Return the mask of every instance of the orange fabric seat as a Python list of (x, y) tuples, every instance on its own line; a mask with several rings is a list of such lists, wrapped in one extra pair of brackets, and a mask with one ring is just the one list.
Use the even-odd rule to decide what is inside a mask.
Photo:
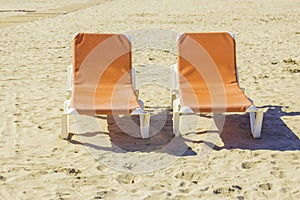
[(67, 91), (67, 99), (64, 104), (64, 112), (62, 116), (62, 138), (68, 138), (68, 117), (70, 114), (99, 115), (140, 115), (140, 131), (143, 138), (149, 137), (149, 130), (150, 114), (144, 111), (143, 103), (136, 97), (137, 91), (135, 87), (135, 72), (132, 68), (131, 51), (131, 43), (128, 37), (122, 34), (102, 34), (80, 33), (73, 38), (73, 65), (69, 77), (69, 88)]
[(132, 87), (128, 85), (124, 85), (120, 86), (116, 88), (113, 86), (105, 86), (97, 87), (98, 91), (94, 91), (89, 89), (85, 89), (78, 86), (74, 91), (76, 91), (76, 95), (74, 95), (73, 102), (73, 108), (76, 109), (79, 114), (94, 115), (98, 115), (105, 114), (103, 115), (122, 114), (130, 114), (134, 109), (142, 107), (138, 102)]
[(80, 33), (74, 39), (74, 46), (73, 75), (74, 83), (72, 103), (72, 107), (80, 114), (125, 114), (130, 114), (135, 109), (141, 107), (136, 97), (132, 86), (131, 73), (131, 46), (127, 37), (121, 34), (92, 34)]
[(263, 116), (263, 112), (259, 111), (247, 97), (239, 86), (237, 69), (236, 64), (235, 39), (229, 32), (211, 32), (209, 33), (185, 33), (179, 36), (178, 41), (178, 52), (177, 69), (173, 69), (173, 76), (172, 80), (173, 86), (172, 92), (173, 114), (173, 132), (177, 137), (179, 134), (179, 120), (180, 114), (188, 113), (211, 112), (215, 113), (230, 112), (250, 112), (251, 131), (254, 138), (259, 138), (260, 136)]
[(191, 107), (196, 112), (245, 112), (248, 107), (252, 105), (251, 101), (247, 98), (238, 85), (236, 70), (235, 55), (235, 41), (229, 33), (185, 33), (179, 38), (178, 45), (179, 53), (178, 57), (179, 89), (182, 99), (182, 105)]
[[(253, 104), (249, 100), (244, 94), (241, 90), (237, 84), (233, 84), (222, 88), (217, 87), (213, 87), (208, 90), (208, 88), (192, 88), (195, 90), (192, 92), (182, 89), (180, 94), (182, 95), (182, 106), (189, 106), (195, 112), (245, 112), (247, 108)], [(212, 91), (212, 95), (210, 91)]]

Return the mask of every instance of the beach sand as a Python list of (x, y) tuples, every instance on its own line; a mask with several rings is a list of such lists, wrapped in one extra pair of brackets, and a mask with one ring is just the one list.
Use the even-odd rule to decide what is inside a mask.
[[(109, 0), (80, 1), (76, 0), (56, 1), (8, 1), (0, 0), (0, 83), (1, 87), (0, 98), (0, 199), (190, 199), (300, 199), (300, 90), (300, 2), (296, 0), (279, 1), (275, 0), (255, 1), (219, 0), (221, 1), (197, 0), (178, 1), (172, 0), (159, 1), (131, 0)], [(154, 136), (146, 140), (130, 137), (123, 131), (129, 119), (124, 116), (114, 118), (110, 116), (96, 119), (84, 116), (71, 118), (71, 130), (74, 134), (71, 140), (63, 140), (58, 137), (61, 130), (61, 117), (67, 84), (67, 68), (72, 62), (72, 36), (79, 32), (108, 33), (127, 33), (132, 36), (133, 48), (133, 63), (137, 70), (137, 84), (140, 90), (140, 95), (151, 114), (151, 132)], [(200, 117), (196, 115), (183, 116), (184, 125), (181, 138), (173, 138), (171, 114), (168, 110), (170, 104), (169, 89), (169, 67), (176, 62), (176, 34), (183, 32), (208, 32), (211, 31), (230, 31), (236, 35), (237, 61), (241, 86), (246, 88), (246, 94), (253, 99), (255, 104), (265, 110), (261, 139), (254, 140), (250, 135), (249, 115), (237, 113), (212, 117)], [(220, 137), (216, 132), (216, 127), (213, 122), (218, 119), (225, 120)], [(139, 130), (134, 127), (133, 135)]]

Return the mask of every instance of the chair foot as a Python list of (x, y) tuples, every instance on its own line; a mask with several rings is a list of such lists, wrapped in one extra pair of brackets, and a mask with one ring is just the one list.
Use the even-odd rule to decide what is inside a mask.
[(179, 122), (180, 114), (179, 112), (175, 112), (174, 114), (173, 112), (173, 134), (176, 136), (174, 137), (178, 137), (180, 135), (179, 132), (179, 126), (180, 120)]
[(261, 111), (256, 111), (258, 112), (250, 112), (250, 121), (251, 131), (253, 138), (257, 139), (260, 138), (261, 138), (261, 131), (263, 119), (263, 114), (265, 114)]
[(60, 137), (63, 139), (68, 139), (69, 135), (68, 130), (68, 118), (69, 118), (68, 114), (62, 114), (62, 131)]
[(177, 95), (174, 93), (172, 93), (171, 96), (171, 105), (170, 103), (171, 107), (171, 110), (173, 110), (173, 106), (175, 99), (176, 101)]
[(150, 126), (150, 113), (147, 113), (140, 115), (140, 125), (141, 137), (144, 138), (149, 138), (150, 136), (149, 132)]

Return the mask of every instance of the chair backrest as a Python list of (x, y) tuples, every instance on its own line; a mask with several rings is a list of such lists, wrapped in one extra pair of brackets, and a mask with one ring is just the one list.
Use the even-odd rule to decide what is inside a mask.
[(235, 52), (235, 41), (231, 34), (224, 32), (211, 32), (209, 33), (183, 33), (178, 39), (178, 48), (179, 52), (178, 59), (178, 70), (181, 76), (179, 80), (181, 85), (188, 84), (194, 88), (204, 87), (208, 88), (209, 86), (213, 88), (218, 87), (219, 84), (224, 86), (237, 83), (236, 61)]
[[(95, 113), (100, 114), (110, 114), (113, 112), (130, 111), (139, 106), (138, 102), (133, 90), (132, 83), (131, 68), (132, 70), (131, 49), (131, 43), (127, 36), (122, 34), (101, 34), (79, 33), (74, 37), (73, 44), (73, 83), (72, 106), (81, 113), (86, 113), (91, 114)], [(123, 98), (119, 98), (121, 94)]]
[(131, 60), (131, 44), (129, 40), (125, 35), (121, 34), (101, 34), (79, 33), (74, 37), (73, 44), (73, 76), (74, 84), (81, 85), (86, 85), (90, 86), (92, 85), (99, 86), (102, 84), (116, 84), (121, 78), (125, 80), (123, 84), (131, 84), (131, 78), (130, 73), (132, 61)]

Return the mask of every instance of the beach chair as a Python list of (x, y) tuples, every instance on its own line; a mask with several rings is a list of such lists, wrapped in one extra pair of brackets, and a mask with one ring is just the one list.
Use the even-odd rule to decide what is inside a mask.
[(235, 42), (234, 34), (226, 32), (212, 32), (210, 33), (186, 33), (178, 35), (177, 39), (178, 45), (178, 57), (177, 64), (171, 67), (171, 93), (173, 113), (173, 132), (175, 136), (179, 136), (180, 115), (190, 113), (214, 113), (237, 112), (246, 112), (250, 113), (250, 120), (251, 132), (254, 138), (260, 138), (263, 116), (263, 112), (253, 105), (252, 100), (248, 99), (243, 90), (239, 86), (237, 69), (236, 65)]
[(62, 138), (69, 138), (69, 115), (74, 114), (79, 114), (92, 116), (105, 115), (140, 115), (140, 130), (142, 138), (149, 138), (149, 130), (150, 114), (144, 110), (144, 105), (142, 101), (138, 99), (138, 92), (135, 81), (135, 70), (131, 65), (131, 43), (128, 35), (118, 34), (102, 34), (80, 33), (73, 38), (73, 65), (69, 67), (68, 74), (68, 80), (67, 99), (64, 103), (64, 110), (62, 116)]

